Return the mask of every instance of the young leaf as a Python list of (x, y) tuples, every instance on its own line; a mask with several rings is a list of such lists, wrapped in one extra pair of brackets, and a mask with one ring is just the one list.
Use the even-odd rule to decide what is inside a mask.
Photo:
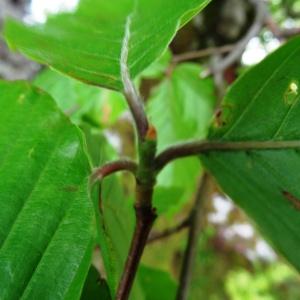
[(183, 188), (171, 187), (157, 186), (154, 191), (153, 198), (153, 205), (156, 209), (158, 215), (169, 213), (172, 209), (176, 211), (178, 208), (178, 206), (181, 206), (180, 200), (182, 199), (182, 195), (184, 194), (184, 190)]
[(139, 269), (138, 274), (140, 281), (145, 292), (145, 300), (160, 300), (162, 299), (167, 300), (171, 300), (175, 299), (177, 286), (175, 282), (167, 272), (157, 269), (153, 268), (143, 265), (141, 265)]
[[(148, 103), (148, 110), (151, 122), (156, 126), (158, 133), (158, 146), (159, 150), (178, 142), (195, 138), (205, 138), (207, 134), (210, 122), (213, 116), (214, 98), (213, 82), (209, 79), (201, 80), (199, 76), (201, 69), (198, 65), (189, 63), (180, 65), (174, 69), (170, 78), (166, 78), (156, 90), (153, 94)], [(200, 174), (199, 170), (200, 164), (196, 158), (188, 158), (181, 161), (177, 161), (166, 167), (161, 173), (158, 178), (158, 184), (163, 187), (172, 187), (184, 191), (184, 193), (178, 193), (177, 197), (181, 199), (168, 198), (172, 201), (169, 205), (172, 211), (177, 211), (184, 200), (188, 200), (195, 190), (197, 182), (197, 178)], [(173, 206), (177, 202), (177, 207)], [(162, 205), (166, 207), (166, 203)]]
[(140, 74), (141, 78), (152, 79), (159, 79), (164, 77), (167, 69), (171, 62), (172, 58), (172, 54), (170, 49), (168, 48), (163, 54)]
[(285, 45), (247, 73), (231, 88), (224, 101), (223, 110), (210, 134), (210, 140), (233, 141), (272, 141), (278, 143), (279, 149), (259, 150), (213, 152), (201, 156), (207, 168), (211, 171), (226, 193), (254, 219), (262, 231), (279, 251), (300, 271), (300, 235), (299, 231), (300, 221), (300, 162), (299, 149), (285, 149), (285, 141), (300, 141), (300, 127), (299, 118), (300, 112), (299, 91), (298, 87), (300, 76), (300, 39), (296, 38)]
[(76, 124), (80, 124), (84, 121), (98, 127), (103, 127), (108, 126), (114, 123), (120, 115), (127, 107), (124, 97), (118, 92), (87, 85), (81, 82), (50, 69), (47, 69), (38, 74), (34, 81), (35, 85), (41, 88), (52, 96), (57, 103), (60, 109), (70, 116), (71, 120)]
[(61, 13), (56, 16), (51, 16), (45, 24), (26, 25), (11, 20), (6, 23), (5, 32), (6, 37), (11, 47), (16, 48), (32, 59), (51, 66), (69, 75), (91, 84), (98, 85), (117, 90), (123, 90), (122, 76), (129, 71), (133, 78), (141, 72), (162, 54), (173, 37), (177, 29), (185, 23), (193, 16), (206, 6), (209, 0), (150, 0), (117, 0), (113, 1), (81, 0), (73, 12)]
[(52, 99), (42, 91), (32, 87), (28, 83), (20, 82), (11, 83), (0, 81), (0, 104), (2, 108), (0, 114), (0, 272), (0, 299), (78, 299), (89, 267), (93, 243), (94, 219), (93, 206), (88, 193), (89, 183), (90, 165), (85, 153), (82, 136), (78, 129), (73, 125), (60, 113)]

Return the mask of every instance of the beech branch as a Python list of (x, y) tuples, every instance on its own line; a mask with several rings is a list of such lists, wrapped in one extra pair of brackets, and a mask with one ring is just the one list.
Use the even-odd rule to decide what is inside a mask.
[(127, 171), (131, 173), (135, 176), (136, 174), (137, 168), (137, 164), (133, 161), (123, 159), (125, 160), (119, 160), (111, 162), (109, 162), (100, 167), (95, 169), (92, 174), (91, 177), (91, 182), (94, 183), (97, 181), (100, 181), (107, 176), (120, 171)]
[(271, 15), (267, 15), (266, 18), (265, 23), (267, 27), (277, 38), (282, 39), (287, 39), (300, 34), (300, 29), (299, 27), (291, 28), (282, 28), (272, 19)]
[(202, 58), (213, 55), (213, 54), (218, 53), (218, 54), (227, 53), (233, 50), (235, 46), (236, 45), (223, 45), (225, 46), (217, 47), (212, 47), (195, 51), (192, 51), (176, 55), (174, 55), (172, 62), (175, 63), (179, 63), (184, 61)]
[(155, 232), (152, 234), (150, 236), (147, 242), (148, 243), (152, 243), (160, 240), (166, 238), (170, 237), (170, 236), (179, 232), (186, 228), (190, 225), (190, 214), (188, 217), (175, 226), (167, 229), (161, 232)]
[(261, 0), (251, 0), (254, 6), (255, 10), (255, 17), (254, 21), (252, 25), (244, 37), (239, 41), (228, 55), (221, 61), (219, 63), (215, 68), (216, 69), (211, 69), (204, 72), (203, 76), (208, 76), (215, 72), (223, 72), (240, 58), (249, 42), (252, 38), (259, 34), (264, 24), (267, 13), (266, 4)]
[(197, 155), (213, 151), (237, 151), (254, 150), (258, 150), (287, 149), (300, 148), (300, 141), (276, 141), (272, 140), (268, 141), (242, 141), (238, 142), (224, 141), (210, 141), (205, 140), (201, 141), (195, 141), (178, 144), (170, 147), (163, 151), (156, 157), (155, 161), (155, 165), (157, 172), (158, 172), (167, 165), (167, 164), (176, 159)]

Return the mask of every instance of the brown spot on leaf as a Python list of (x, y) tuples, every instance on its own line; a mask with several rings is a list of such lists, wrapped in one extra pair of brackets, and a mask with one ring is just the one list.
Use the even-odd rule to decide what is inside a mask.
[(77, 192), (78, 190), (78, 186), (72, 185), (68, 185), (63, 187), (63, 191), (71, 193), (73, 192)]
[(300, 211), (300, 200), (290, 193), (286, 191), (282, 191), (282, 193), (284, 197), (295, 209)]
[(217, 127), (221, 127), (223, 125), (222, 122), (222, 110), (220, 109), (218, 109), (215, 114), (215, 126)]
[(215, 114), (214, 125), (218, 128), (224, 126), (226, 126), (229, 122), (231, 118), (232, 114), (233, 106), (232, 104), (226, 104), (222, 106), (222, 108), (217, 110)]

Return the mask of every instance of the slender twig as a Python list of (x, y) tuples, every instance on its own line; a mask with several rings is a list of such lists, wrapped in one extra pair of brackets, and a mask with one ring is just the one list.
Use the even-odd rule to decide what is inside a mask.
[(293, 28), (280, 28), (276, 22), (273, 19), (269, 13), (266, 17), (265, 22), (265, 24), (267, 27), (277, 38), (282, 39), (287, 39), (296, 35), (299, 35), (300, 33), (300, 29), (299, 27)]
[(264, 1), (260, 0), (251, 0), (255, 8), (255, 17), (254, 21), (252, 25), (244, 37), (239, 41), (231, 52), (213, 69), (206, 70), (202, 75), (205, 76), (209, 76), (217, 70), (222, 72), (225, 70), (240, 58), (249, 42), (252, 38), (258, 35), (262, 28), (264, 23), (267, 11)]
[(128, 171), (135, 175), (137, 170), (137, 164), (133, 161), (128, 160), (123, 159), (125, 160), (120, 160), (109, 162), (98, 168), (94, 169), (90, 179), (92, 184), (96, 181), (100, 181), (107, 176), (108, 176), (119, 171)]
[(267, 141), (242, 141), (238, 142), (224, 141), (210, 141), (205, 140), (201, 141), (193, 141), (175, 145), (171, 146), (159, 154), (158, 155), (155, 160), (155, 166), (157, 171), (159, 171), (167, 164), (173, 160), (212, 151), (230, 151), (253, 150), (262, 150), (283, 149), (287, 149), (300, 148), (300, 140), (288, 141), (277, 141), (273, 140)]
[(279, 29), (279, 30), (275, 35), (279, 38), (287, 39), (300, 34), (300, 28), (291, 28), (287, 29)]
[[(142, 255), (145, 247), (147, 243), (148, 237), (153, 224), (157, 216), (155, 210), (150, 206), (141, 206), (135, 205), (136, 219), (136, 225), (127, 259), (122, 277), (119, 284), (116, 297), (116, 300), (127, 300), (129, 296), (139, 264)], [(141, 196), (143, 201), (152, 199), (153, 188), (146, 191), (140, 191), (137, 196), (139, 199)]]
[(134, 120), (136, 125), (137, 132), (140, 139), (143, 140), (147, 132), (148, 128), (148, 120), (144, 108), (142, 101), (136, 89), (132, 80), (131, 81), (130, 73), (128, 67), (129, 43), (131, 34), (130, 30), (131, 24), (131, 16), (129, 16), (126, 21), (125, 34), (122, 46), (120, 63), (121, 65), (121, 74), (124, 91), (123, 91)]
[(224, 77), (224, 72), (222, 71), (218, 71), (217, 67), (216, 67), (220, 62), (222, 59), (220, 55), (220, 54), (217, 53), (213, 55), (211, 59), (212, 69), (215, 70), (213, 74), (213, 78), (215, 87), (216, 105), (215, 103), (216, 111), (220, 106), (226, 91), (226, 85)]
[(210, 56), (216, 53), (222, 54), (223, 53), (227, 53), (231, 51), (235, 48), (235, 45), (223, 45), (225, 46), (217, 47), (212, 47), (195, 51), (192, 51), (176, 55), (174, 55), (173, 59), (173, 63), (178, 63), (189, 60), (197, 59), (205, 57)]
[(152, 234), (150, 236), (147, 242), (148, 243), (152, 243), (158, 241), (162, 239), (167, 238), (174, 234), (178, 233), (189, 226), (190, 222), (190, 214), (188, 217), (175, 226), (167, 229), (161, 232), (155, 232)]
[(202, 220), (202, 211), (204, 200), (208, 197), (209, 187), (209, 177), (207, 173), (205, 173), (199, 185), (195, 198), (195, 203), (191, 215), (188, 240), (187, 246), (185, 252), (180, 276), (179, 285), (176, 298), (178, 300), (187, 300), (188, 298), (189, 287), (191, 282), (192, 272), (198, 246), (199, 234), (201, 230)]

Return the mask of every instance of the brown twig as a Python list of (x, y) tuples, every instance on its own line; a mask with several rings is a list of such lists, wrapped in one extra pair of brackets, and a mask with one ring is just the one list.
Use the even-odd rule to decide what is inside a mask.
[(223, 45), (225, 46), (217, 47), (212, 47), (195, 51), (193, 51), (187, 52), (182, 54), (174, 55), (172, 62), (174, 63), (178, 63), (189, 60), (197, 59), (205, 57), (210, 56), (216, 53), (222, 54), (223, 53), (227, 53), (233, 50), (235, 46), (236, 45)]
[(122, 276), (117, 291), (116, 300), (127, 300), (129, 296), (134, 280), (138, 267), (140, 260), (147, 242), (148, 237), (153, 224), (157, 216), (155, 210), (153, 209), (151, 204), (147, 206), (145, 205), (139, 205), (140, 203), (145, 202), (151, 203), (152, 200), (153, 188), (145, 189), (138, 185), (137, 192), (137, 203), (135, 207), (136, 217), (136, 224), (134, 233), (129, 252)]
[(165, 166), (173, 160), (212, 151), (230, 151), (261, 150), (284, 149), (295, 148), (300, 149), (300, 141), (276, 141), (272, 140), (268, 141), (243, 141), (239, 142), (223, 141), (208, 141), (204, 140), (202, 141), (195, 141), (183, 143), (171, 146), (159, 154), (158, 155), (155, 160), (155, 166), (157, 173)]
[(195, 259), (198, 243), (200, 231), (201, 231), (202, 211), (204, 201), (208, 197), (209, 191), (209, 174), (205, 173), (199, 185), (195, 198), (195, 203), (191, 215), (191, 223), (189, 228), (189, 232), (188, 241), (184, 256), (180, 277), (179, 283), (179, 287), (177, 293), (176, 300), (187, 300), (188, 296), (189, 288), (191, 280), (193, 267)]
[(125, 160), (119, 160), (111, 162), (109, 162), (98, 168), (94, 169), (90, 179), (92, 184), (96, 182), (95, 181), (99, 180), (100, 181), (107, 176), (108, 176), (119, 171), (128, 171), (135, 175), (137, 170), (137, 164), (133, 161), (127, 160), (123, 159)]
[(276, 22), (272, 19), (271, 15), (267, 15), (265, 20), (265, 24), (268, 29), (274, 34), (274, 36), (280, 39), (287, 39), (300, 34), (300, 28), (280, 28)]
[(179, 232), (188, 227), (190, 223), (190, 214), (188, 217), (175, 226), (167, 229), (161, 232), (155, 232), (152, 234), (151, 235), (148, 240), (147, 243), (152, 243), (160, 240), (166, 238), (170, 237), (170, 236)]
[(280, 29), (277, 33), (277, 37), (287, 39), (300, 34), (300, 28), (291, 28), (289, 29)]
[(210, 68), (203, 73), (202, 76), (208, 76), (215, 72), (223, 72), (240, 58), (249, 42), (252, 38), (259, 34), (264, 23), (267, 12), (265, 3), (261, 0), (251, 0), (255, 8), (255, 17), (254, 21), (252, 25), (244, 37), (238, 42), (230, 53), (217, 65), (216, 65), (214, 69)]

